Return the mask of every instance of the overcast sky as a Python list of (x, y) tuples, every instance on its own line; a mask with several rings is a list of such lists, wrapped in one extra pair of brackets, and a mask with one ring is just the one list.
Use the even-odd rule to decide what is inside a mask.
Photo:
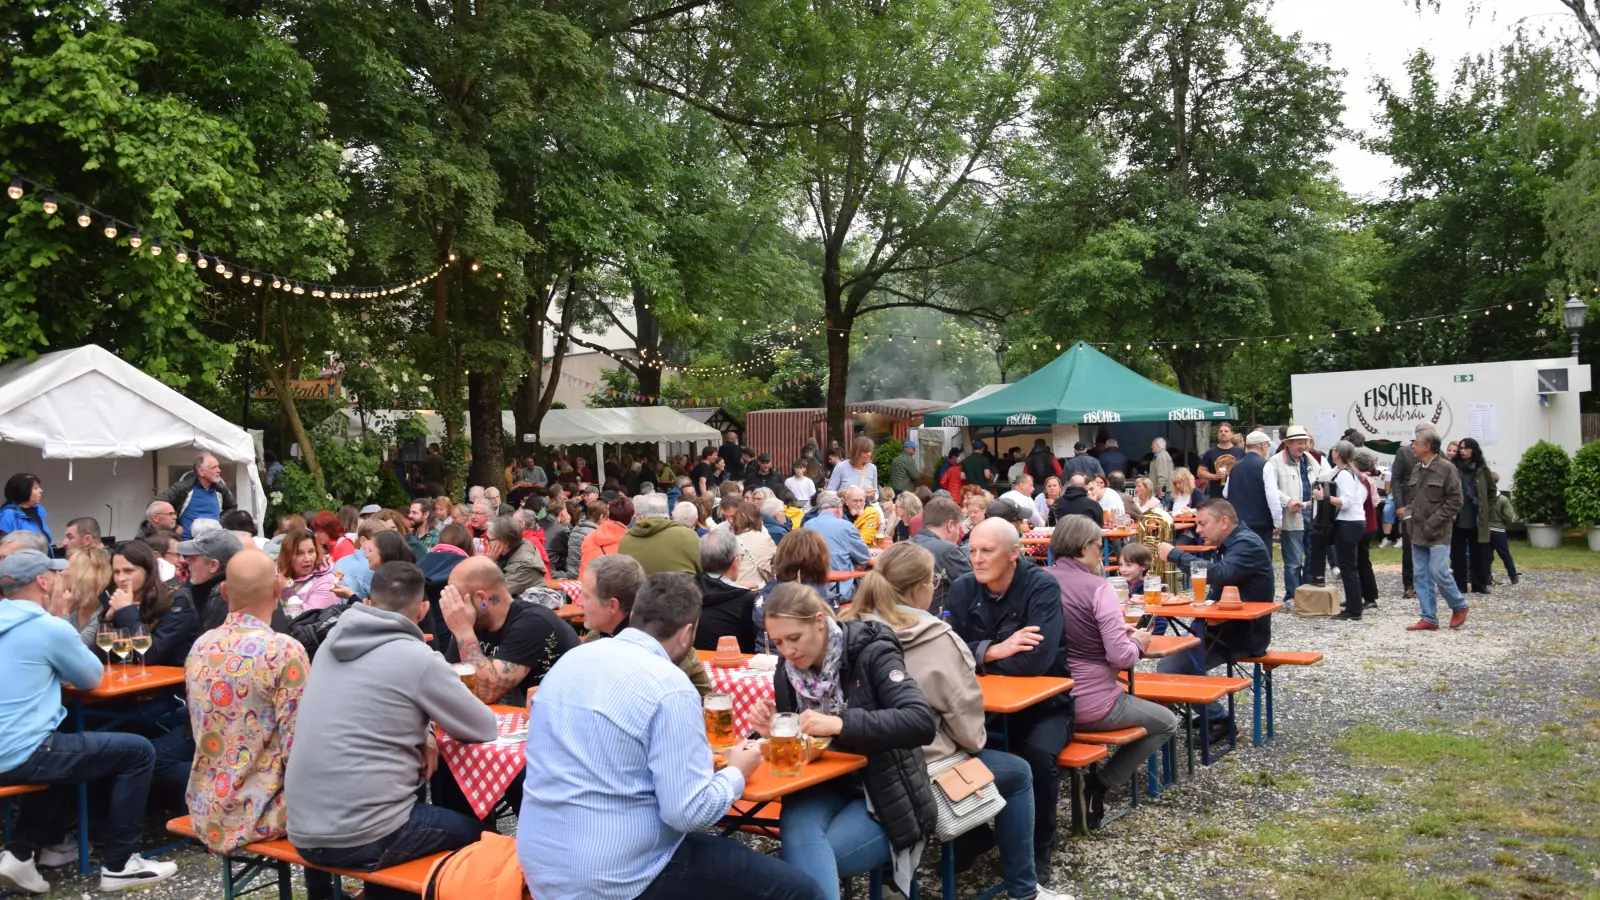
[[(1447, 75), (1461, 57), (1497, 48), (1510, 40), (1516, 22), (1525, 18), (1529, 26), (1562, 27), (1571, 19), (1557, 0), (1478, 0), (1478, 13), (1468, 14), (1469, 0), (1443, 0), (1443, 12), (1415, 11), (1411, 0), (1279, 0), (1269, 14), (1279, 32), (1301, 32), (1305, 39), (1329, 45), (1333, 67), (1345, 70), (1345, 126), (1371, 132), (1377, 105), (1371, 90), (1375, 76), (1402, 81), (1405, 60), (1419, 47), (1429, 50)], [(1330, 159), (1347, 190), (1358, 196), (1381, 195), (1394, 171), (1387, 158), (1367, 152), (1354, 141), (1344, 141), (1336, 149)]]

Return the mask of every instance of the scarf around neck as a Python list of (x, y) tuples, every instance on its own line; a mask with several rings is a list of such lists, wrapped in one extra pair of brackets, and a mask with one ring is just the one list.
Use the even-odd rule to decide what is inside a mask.
[(828, 646), (819, 672), (813, 674), (812, 670), (799, 668), (786, 659), (784, 663), (789, 680), (796, 693), (799, 710), (814, 709), (829, 715), (840, 716), (847, 706), (839, 678), (844, 652), (844, 634), (838, 622), (830, 618), (826, 620), (828, 628)]

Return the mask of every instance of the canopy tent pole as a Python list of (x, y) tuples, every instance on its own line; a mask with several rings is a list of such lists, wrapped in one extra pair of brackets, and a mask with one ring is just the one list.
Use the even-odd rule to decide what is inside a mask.
[(594, 445), (596, 457), (596, 484), (600, 485), (604, 484), (605, 478), (605, 470), (603, 454), (603, 442), (596, 442)]

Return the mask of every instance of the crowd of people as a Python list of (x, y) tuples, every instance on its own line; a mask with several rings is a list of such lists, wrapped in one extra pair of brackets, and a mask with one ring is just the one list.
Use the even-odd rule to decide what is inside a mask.
[[(237, 504), (209, 453), (150, 504), (137, 538), (106, 548), (93, 518), (66, 523), (64, 553), (55, 549), (38, 477), (19, 473), (6, 484), (0, 533), (0, 785), (51, 785), (20, 798), (15, 834), (0, 857), (0, 885), (34, 894), (50, 889), (40, 870), (77, 860), (68, 787), (88, 781), (104, 804), (100, 888), (109, 892), (165, 880), (177, 867), (136, 852), (149, 796), (181, 797), (204, 844), (215, 853), (283, 836), (314, 866), (368, 871), (473, 843), (496, 822), (476, 814), (439, 755), (436, 733), (467, 744), (498, 737), (492, 703), (530, 704), (525, 768), (496, 806), (518, 814), (518, 859), (536, 898), (697, 898), (712, 890), (748, 897), (837, 898), (841, 878), (882, 870), (904, 891), (937, 818), (928, 768), (965, 754), (989, 769), (1006, 804), (992, 824), (956, 839), (958, 869), (994, 848), (1011, 898), (1050, 898), (1059, 809), (1058, 754), (1077, 729), (1146, 728), (1147, 735), (1086, 780), (1089, 820), (1103, 818), (1106, 793), (1176, 732), (1173, 712), (1129, 695), (1115, 679), (1149, 646), (1151, 630), (1125, 624), (1121, 602), (1103, 570), (1102, 524), (1194, 513), (1194, 542), (1207, 545), (1211, 597), (1233, 586), (1247, 602), (1291, 598), (1302, 583), (1322, 583), (1331, 556), (1350, 620), (1377, 602), (1368, 549), (1378, 532), (1402, 543), (1423, 616), (1411, 629), (1437, 628), (1436, 591), (1464, 624), (1463, 590), (1488, 590), (1488, 552), (1507, 517), (1479, 445), (1468, 438), (1445, 452), (1436, 433), (1421, 428), (1384, 479), (1372, 455), (1346, 439), (1318, 454), (1304, 430), (1291, 426), (1276, 450), (1259, 430), (1237, 440), (1226, 423), (1191, 467), (1175, 464), (1161, 440), (1135, 462), (1112, 441), (1058, 460), (1044, 443), (997, 460), (979, 442), (927, 474), (909, 441), (880, 481), (872, 440), (800, 452), (786, 476), (732, 435), (694, 463), (622, 457), (601, 485), (577, 457), (514, 462), (504, 484), (473, 487), (457, 502), (425, 463), (407, 510), (349, 506), (281, 516), (269, 539)], [(705, 832), (725, 816), (762, 758), (753, 744), (740, 744), (714, 769), (699, 705), (712, 686), (694, 650), (716, 650), (722, 638), (777, 658), (773, 701), (752, 711), (752, 729), (766, 737), (779, 717), (797, 714), (801, 731), (870, 758), (866, 771), (785, 797), (777, 859)], [(145, 664), (184, 667), (185, 695), (130, 703), (136, 730), (79, 733), (64, 726), (61, 687), (93, 688), (109, 663), (106, 634), (143, 636)], [(978, 674), (1073, 677), (1075, 689), (1008, 718), (1006, 748), (989, 747)], [(1163, 659), (1161, 671), (1201, 673), (1268, 648), (1271, 619), (1223, 624), (1205, 650)], [(1183, 569), (1198, 557), (1179, 544), (1123, 546), (1120, 573), (1134, 592), (1157, 556)], [(578, 581), (584, 635), (557, 614), (556, 581)], [(1023, 532), (1049, 527), (1050, 566), (1023, 549)], [(339, 897), (333, 876), (307, 868), (310, 900)], [(1283, 585), (1276, 584), (1273, 543), (1282, 547)]]

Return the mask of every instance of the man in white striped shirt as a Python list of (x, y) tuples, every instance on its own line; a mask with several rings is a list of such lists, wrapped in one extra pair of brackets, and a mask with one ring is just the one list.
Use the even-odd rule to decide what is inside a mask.
[(714, 896), (783, 900), (820, 900), (824, 896), (812, 878), (776, 858), (757, 853), (728, 838), (703, 834), (725, 815), (762, 759), (751, 743), (727, 752), (728, 767), (714, 773), (698, 693), (674, 662), (691, 653), (702, 601), (691, 575), (662, 572), (649, 578), (636, 596), (629, 626), (610, 639), (591, 643), (565, 653), (543, 680), (530, 713), (525, 786), (518, 826), (518, 855), (532, 896), (544, 900), (690, 900)]

